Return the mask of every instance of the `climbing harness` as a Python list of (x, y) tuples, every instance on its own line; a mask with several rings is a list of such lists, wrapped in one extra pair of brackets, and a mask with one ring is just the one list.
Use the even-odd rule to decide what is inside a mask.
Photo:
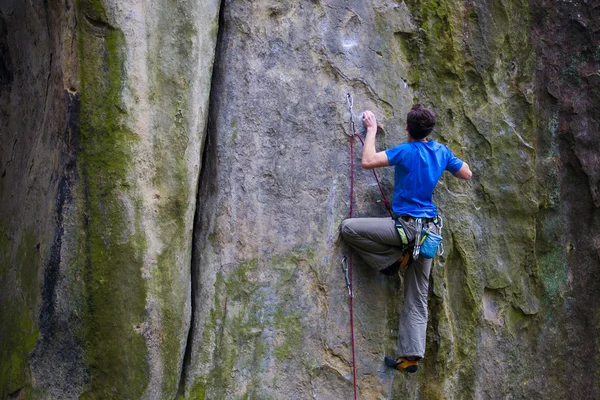
[(407, 250), (409, 246), (409, 242), (407, 234), (405, 229), (403, 225), (400, 221), (400, 217), (398, 217), (394, 219), (395, 225), (395, 227), (399, 235), (401, 242), (402, 246), (401, 247), (403, 251), (403, 252)]
[(394, 218), (396, 232), (397, 230), (401, 243), (401, 250), (403, 254), (400, 264), (400, 269), (405, 268), (408, 264), (411, 256), (409, 249), (409, 242), (407, 234), (405, 229), (403, 225), (400, 221), (400, 217)]

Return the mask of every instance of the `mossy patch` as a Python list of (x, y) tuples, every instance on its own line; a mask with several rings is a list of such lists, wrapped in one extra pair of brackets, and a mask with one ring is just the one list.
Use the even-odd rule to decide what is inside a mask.
[[(268, 398), (269, 394), (265, 391), (269, 384), (264, 381), (264, 374), (270, 359), (285, 360), (300, 352), (305, 331), (306, 321), (302, 304), (285, 300), (297, 284), (298, 272), (305, 263), (313, 262), (314, 250), (308, 246), (292, 250), (286, 254), (273, 255), (269, 260), (251, 259), (229, 268), (227, 273), (218, 272), (215, 279), (213, 304), (209, 316), (204, 322), (202, 337), (203, 348), (199, 352), (196, 366), (201, 365), (210, 370), (196, 378), (187, 396), (201, 398), (225, 398), (229, 397), (251, 399)], [(232, 386), (234, 372), (244, 377), (239, 380), (248, 381), (247, 389), (241, 396)], [(266, 276), (262, 273), (266, 270), (271, 271)]]
[[(13, 295), (8, 298), (4, 297), (0, 305), (0, 337), (1, 341), (0, 352), (0, 396), (7, 399), (9, 394), (19, 390), (25, 390), (31, 385), (29, 367), (29, 355), (33, 350), (39, 335), (39, 329), (35, 320), (35, 313), (38, 294), (38, 273), (40, 262), (36, 248), (36, 240), (32, 232), (27, 229), (17, 244), (10, 240), (6, 232), (0, 223), (0, 276), (5, 285), (10, 278), (12, 288), (6, 292)], [(16, 253), (11, 250), (13, 245), (17, 245)]]
[(551, 251), (543, 255), (539, 259), (539, 265), (538, 267), (544, 288), (545, 288), (544, 301), (553, 303), (562, 301), (562, 296), (568, 289), (567, 260), (566, 250), (560, 247), (556, 247)]
[[(87, 307), (84, 324), (85, 361), (89, 368), (91, 380), (89, 390), (82, 395), (82, 399), (141, 398), (148, 383), (147, 349), (144, 337), (135, 330), (145, 319), (146, 284), (141, 275), (146, 244), (139, 220), (139, 205), (134, 196), (134, 184), (127, 176), (132, 166), (132, 147), (139, 139), (124, 123), (124, 108), (121, 96), (124, 85), (124, 52), (125, 40), (122, 31), (108, 27), (99, 34), (97, 29), (81, 22), (78, 31), (81, 97), (81, 153), (78, 165), (80, 176), (85, 185), (86, 229), (85, 257), (82, 257), (86, 288)], [(79, 10), (93, 10), (97, 17), (106, 17), (101, 1), (78, 1)], [(138, 217), (129, 224), (126, 210), (129, 206)], [(80, 12), (80, 20), (85, 21), (84, 16)]]
[(247, 262), (240, 264), (229, 276), (226, 282), (226, 290), (228, 297), (234, 300), (248, 300), (254, 292), (258, 289), (259, 285), (254, 280), (250, 280), (249, 275), (256, 267), (258, 261), (254, 259)]
[[(450, 228), (456, 235), (457, 246), (449, 254), (444, 273), (435, 274), (434, 278), (444, 280), (436, 283), (440, 296), (430, 303), (433, 329), (428, 330), (427, 360), (425, 367), (430, 368), (424, 376), (425, 397), (443, 397), (446, 384), (456, 385), (453, 390), (461, 396), (472, 397), (476, 389), (477, 359), (482, 316), (481, 301), (486, 284), (497, 288), (511, 286), (515, 299), (530, 299), (522, 286), (512, 284), (523, 281), (524, 267), (534, 262), (534, 252), (526, 250), (535, 246), (535, 215), (538, 209), (535, 175), (535, 116), (531, 96), (524, 94), (532, 83), (532, 58), (530, 35), (531, 19), (528, 2), (505, 2), (474, 4), (451, 0), (407, 0), (406, 4), (420, 29), (405, 40), (410, 64), (408, 79), (417, 101), (433, 108), (437, 114), (436, 139), (447, 143), (458, 156), (466, 160), (476, 174), (468, 187), (450, 177), (445, 183), (451, 193), (435, 194), (438, 205), (456, 216), (456, 223)], [(498, 243), (482, 243), (481, 238), (462, 234), (470, 223), (497, 230), (490, 236), (497, 235)], [(475, 208), (453, 194), (464, 191), (471, 198), (477, 198)], [(480, 264), (482, 260), (503, 260), (503, 265)]]
[(185, 326), (185, 304), (189, 297), (190, 289), (187, 285), (191, 248), (191, 235), (188, 229), (191, 222), (188, 218), (192, 214), (195, 189), (193, 179), (196, 167), (190, 160), (190, 144), (198, 133), (191, 118), (197, 112), (190, 107), (190, 97), (195, 96), (190, 90), (194, 77), (195, 68), (189, 67), (197, 62), (197, 38), (199, 34), (197, 24), (186, 4), (160, 1), (157, 6), (165, 16), (159, 20), (147, 54), (148, 73), (150, 78), (149, 99), (154, 108), (152, 137), (155, 166), (152, 182), (161, 197), (158, 206), (158, 235), (164, 245), (153, 272), (154, 293), (158, 298), (160, 309), (162, 341), (160, 345), (164, 375), (163, 393), (166, 397), (176, 393), (180, 376), (183, 352), (182, 339), (186, 337)]
[(302, 325), (301, 314), (298, 310), (292, 310), (291, 312), (287, 312), (279, 305), (274, 316), (274, 326), (280, 333), (283, 338), (283, 341), (275, 347), (274, 354), (279, 361), (293, 356), (295, 351), (299, 348), (302, 342), (303, 334), (304, 329)]
[(190, 400), (205, 400), (206, 396), (206, 388), (204, 382), (200, 380), (197, 380), (196, 382), (189, 391), (187, 396), (186, 398)]

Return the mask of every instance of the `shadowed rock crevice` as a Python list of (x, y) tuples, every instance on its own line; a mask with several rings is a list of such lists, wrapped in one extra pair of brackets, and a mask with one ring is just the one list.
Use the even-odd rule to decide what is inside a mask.
[[(201, 233), (202, 222), (200, 218), (204, 206), (199, 200), (209, 191), (214, 191), (214, 182), (213, 178), (216, 174), (216, 162), (215, 157), (216, 153), (214, 147), (216, 131), (211, 123), (211, 117), (214, 105), (212, 100), (215, 88), (212, 83), (220, 62), (220, 53), (222, 30), (219, 29), (216, 37), (213, 70), (211, 81), (211, 95), (209, 95), (207, 121), (205, 127), (205, 137), (201, 145), (203, 149), (201, 159), (201, 164), (198, 182), (197, 198), (194, 213), (193, 233), (192, 237), (190, 274), (191, 280), (191, 304), (190, 321), (178, 390), (178, 396), (186, 396), (186, 391), (190, 385), (191, 374), (190, 369), (194, 363), (192, 356), (195, 343), (198, 321), (196, 321), (197, 303), (202, 300), (199, 289), (202, 281), (202, 263), (198, 258), (200, 254), (197, 247)], [(221, 0), (218, 17), (218, 27), (223, 27), (223, 12), (226, 2)]]

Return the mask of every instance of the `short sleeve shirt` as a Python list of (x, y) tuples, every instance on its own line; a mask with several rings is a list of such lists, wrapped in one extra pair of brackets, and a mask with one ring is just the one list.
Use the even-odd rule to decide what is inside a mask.
[(386, 151), (390, 166), (395, 166), (394, 191), (392, 205), (395, 216), (408, 215), (415, 217), (431, 218), (437, 216), (437, 209), (432, 200), (433, 191), (444, 170), (455, 173), (462, 167), (463, 161), (456, 157), (448, 147), (433, 140), (425, 142), (411, 142), (402, 144)]

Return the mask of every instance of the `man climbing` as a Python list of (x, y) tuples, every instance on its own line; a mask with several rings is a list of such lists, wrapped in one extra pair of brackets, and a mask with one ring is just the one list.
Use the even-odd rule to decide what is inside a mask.
[(424, 356), (428, 315), (427, 302), (429, 278), (432, 260), (421, 255), (409, 263), (411, 256), (407, 248), (415, 246), (415, 237), (421, 242), (421, 234), (416, 227), (422, 225), (424, 233), (438, 233), (440, 220), (432, 198), (433, 190), (445, 169), (459, 179), (470, 180), (472, 173), (467, 163), (457, 158), (446, 146), (426, 138), (434, 128), (436, 121), (435, 113), (417, 103), (407, 115), (408, 142), (378, 153), (375, 146), (377, 129), (376, 115), (369, 111), (363, 112), (363, 123), (367, 129), (361, 165), (367, 169), (389, 166), (395, 166), (394, 189), (392, 207), (395, 218), (350, 218), (342, 222), (341, 231), (343, 238), (368, 265), (387, 275), (394, 275), (407, 264), (404, 276), (404, 305), (400, 316), (399, 335), (399, 358), (385, 356), (385, 364), (392, 368), (412, 373), (417, 372), (419, 360)]

